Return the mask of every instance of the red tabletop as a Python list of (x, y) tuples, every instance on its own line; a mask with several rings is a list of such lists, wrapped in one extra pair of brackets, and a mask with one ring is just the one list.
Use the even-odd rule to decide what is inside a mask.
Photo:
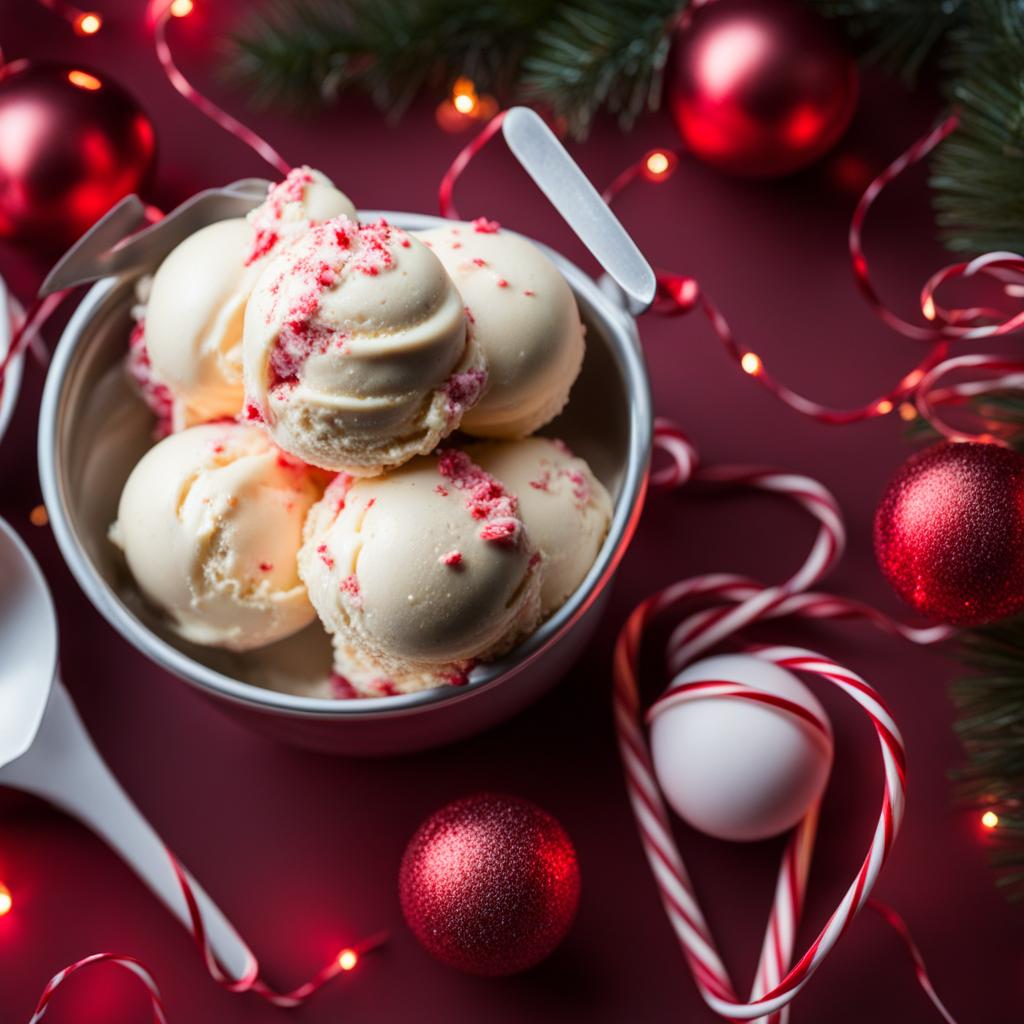
[[(35, 463), (36, 414), (44, 371), (30, 360), (16, 418), (0, 452), (0, 511), (26, 538), (44, 566), (61, 614), (63, 674), (99, 746), (134, 798), (256, 949), (272, 981), (297, 983), (343, 945), (385, 926), (394, 932), (389, 946), (295, 1015), (304, 1022), (713, 1021), (697, 994), (658, 901), (629, 812), (610, 722), (610, 653), (615, 631), (638, 599), (673, 578), (716, 569), (780, 580), (805, 554), (813, 529), (796, 510), (766, 498), (653, 497), (619, 577), (601, 636), (557, 690), (514, 721), (469, 741), (415, 757), (374, 760), (333, 759), (280, 746), (244, 731), (120, 639), (90, 606), (65, 568), (48, 529), (30, 526), (29, 512), (40, 500)], [(620, 205), (623, 219), (653, 261), (696, 275), (778, 377), (824, 401), (857, 404), (884, 389), (919, 358), (919, 349), (882, 326), (857, 296), (846, 261), (845, 232), (854, 199), (832, 159), (801, 175), (776, 183), (738, 182), (689, 161), (664, 185), (637, 187)], [(954, 661), (858, 625), (800, 626), (783, 621), (765, 629), (766, 638), (820, 648), (865, 675), (888, 699), (907, 740), (910, 768), (907, 822), (876, 891), (906, 916), (948, 1006), (961, 1022), (1018, 1020), (1024, 1000), (1024, 917), (996, 892), (977, 815), (955, 808), (948, 773), (961, 759), (945, 684), (958, 672)], [(567, 941), (544, 965), (519, 977), (490, 981), (463, 976), (430, 960), (402, 925), (395, 880), (403, 846), (423, 817), (451, 799), (484, 789), (502, 790), (537, 800), (562, 821), (578, 848), (584, 885), (579, 917)], [(222, 991), (209, 980), (188, 935), (99, 840), (41, 803), (0, 792), (0, 876), (14, 893), (15, 910), (0, 922), (0, 1020), (27, 1021), (43, 983), (64, 964), (100, 949), (132, 953), (152, 968), (164, 992), (172, 1024), (274, 1022), (287, 1013)], [(728, 362), (704, 321), (694, 318), (642, 321), (657, 409), (689, 430), (707, 461), (769, 463), (815, 476), (835, 492), (846, 514), (851, 543), (831, 589), (898, 610), (874, 563), (869, 533), (873, 510), (886, 480), (909, 452), (896, 417), (847, 428), (817, 426), (780, 405)], [(161, 159), (152, 199), (167, 208), (197, 189), (268, 171), (258, 158), (186, 105), (163, 79), (142, 26), (142, 1), (103, 3), (107, 25), (96, 39), (80, 40), (56, 17), (26, 0), (3, 18), (5, 54), (79, 61), (117, 77), (137, 95), (156, 123)], [(289, 159), (323, 168), (361, 207), (435, 212), (438, 179), (466, 137), (444, 135), (425, 100), (396, 124), (352, 98), (327, 113), (246, 115)], [(937, 1021), (894, 934), (870, 913), (859, 919), (795, 1004), (795, 1022)], [(870, 728), (851, 706), (826, 695), (837, 738), (836, 766), (825, 805), (802, 938), (809, 941), (851, 876), (874, 824), (882, 781)], [(726, 846), (680, 829), (681, 841), (723, 952), (739, 980), (752, 976), (781, 843)], [(866, 239), (886, 295), (908, 313), (921, 281), (945, 259), (933, 236), (923, 173), (916, 173), (882, 200)], [(491, 215), (592, 267), (576, 241), (497, 141), (472, 165), (456, 195), (465, 215)], [(876, 171), (930, 124), (937, 107), (890, 82), (869, 77), (854, 125), (838, 154)], [(111, 1024), (146, 1019), (137, 983), (101, 968), (69, 983), (52, 1008), (52, 1020)], [(236, 112), (245, 103), (216, 82), (215, 43), (246, 4), (222, 0), (170, 29), (184, 69)], [(651, 116), (630, 136), (604, 123), (574, 153), (593, 180), (603, 185), (626, 161), (676, 137), (666, 116)], [(46, 260), (4, 243), (0, 271), (23, 299), (38, 285)]]

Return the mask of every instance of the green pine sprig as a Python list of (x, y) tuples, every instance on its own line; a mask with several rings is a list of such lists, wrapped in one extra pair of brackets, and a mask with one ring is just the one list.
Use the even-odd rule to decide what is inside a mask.
[(931, 183), (938, 222), (950, 249), (972, 252), (1007, 250), (1024, 253), (1024, 0), (970, 0), (965, 23), (953, 33), (946, 61), (951, 74), (949, 96), (961, 115), (958, 129), (940, 148), (933, 160)]
[(997, 883), (1014, 900), (1024, 899), (1024, 616), (970, 632), (962, 643), (962, 658), (975, 673), (953, 684), (952, 695), (959, 716), (955, 727), (967, 755), (967, 764), (957, 772), (963, 797), (980, 809), (995, 811), (1000, 819), (992, 835), (992, 861), (997, 871)]

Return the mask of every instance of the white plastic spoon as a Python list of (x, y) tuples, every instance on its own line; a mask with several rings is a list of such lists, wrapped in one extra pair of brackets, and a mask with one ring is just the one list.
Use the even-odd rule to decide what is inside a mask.
[[(42, 797), (76, 818), (100, 835), (130, 866), (189, 930), (191, 921), (184, 895), (164, 844), (131, 801), (98, 754), (57, 672), (58, 631), (56, 613), (45, 579), (27, 547), (4, 520), (0, 519), (0, 698), (0, 783)], [(249, 976), (256, 962), (252, 953), (217, 907), (190, 875), (186, 875), (200, 910), (211, 949), (227, 973), (236, 980)]]
[(510, 150), (540, 189), (620, 289), (625, 307), (634, 317), (647, 310), (655, 299), (656, 279), (652, 268), (628, 233), (575, 161), (538, 114), (529, 107), (512, 107), (506, 114), (502, 123), (502, 132)]

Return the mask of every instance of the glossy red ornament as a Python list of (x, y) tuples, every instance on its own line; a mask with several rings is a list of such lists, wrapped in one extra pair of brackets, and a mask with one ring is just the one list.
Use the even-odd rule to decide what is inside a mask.
[(911, 457), (891, 481), (875, 516), (874, 534), (876, 554), (882, 570), (896, 591), (919, 612), (950, 624), (973, 626), (1004, 618), (1024, 609), (1024, 455), (993, 444), (941, 442)]
[(402, 860), (399, 883), (401, 905), (407, 922), (421, 944), (440, 961), (469, 973), (488, 976), (509, 975), (533, 966), (549, 955), (565, 936), (575, 916), (579, 899), (580, 879), (575, 849), (562, 827), (552, 816), (528, 801), (504, 795), (482, 794), (458, 800), (432, 815), (413, 836)]
[(806, 166), (824, 154), (841, 137), (854, 111), (858, 89), (857, 67), (830, 26), (806, 4), (794, 0), (712, 0), (687, 14), (678, 30), (666, 87), (668, 102), (684, 142), (700, 159), (738, 176), (765, 177), (784, 175)]
[(123, 196), (139, 189), (152, 167), (155, 151), (154, 127), (131, 96), (105, 75), (79, 66), (18, 61), (0, 68), (0, 236), (28, 240), (43, 248), (61, 248), (77, 238)]

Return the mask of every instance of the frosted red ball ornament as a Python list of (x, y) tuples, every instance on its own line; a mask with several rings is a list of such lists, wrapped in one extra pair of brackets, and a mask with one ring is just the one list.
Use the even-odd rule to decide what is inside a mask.
[(890, 483), (875, 516), (874, 535), (876, 554), (882, 571), (899, 595), (923, 615), (954, 625), (975, 626), (1003, 618), (1024, 610), (1024, 456), (995, 444), (941, 442), (910, 457)]
[(740, 176), (768, 177), (789, 174), (817, 160), (842, 136), (854, 112), (858, 90), (858, 69), (831, 26), (805, 4), (791, 0), (715, 0), (693, 9), (684, 19), (677, 34), (666, 87), (668, 103), (684, 142), (695, 155), (726, 172)]
[(508, 975), (528, 968), (546, 958), (563, 939), (576, 915), (581, 880), (575, 850), (563, 828), (552, 816), (527, 800), (496, 794), (481, 794), (455, 801), (432, 815), (415, 833), (403, 857), (399, 880), (401, 906), (408, 925), (422, 945), (441, 962), (469, 973), (487, 976)]
[(133, 98), (104, 74), (72, 65), (16, 61), (0, 69), (0, 237), (29, 241), (41, 248), (60, 249), (76, 239), (125, 195), (138, 191), (152, 168), (155, 151), (154, 127)]

